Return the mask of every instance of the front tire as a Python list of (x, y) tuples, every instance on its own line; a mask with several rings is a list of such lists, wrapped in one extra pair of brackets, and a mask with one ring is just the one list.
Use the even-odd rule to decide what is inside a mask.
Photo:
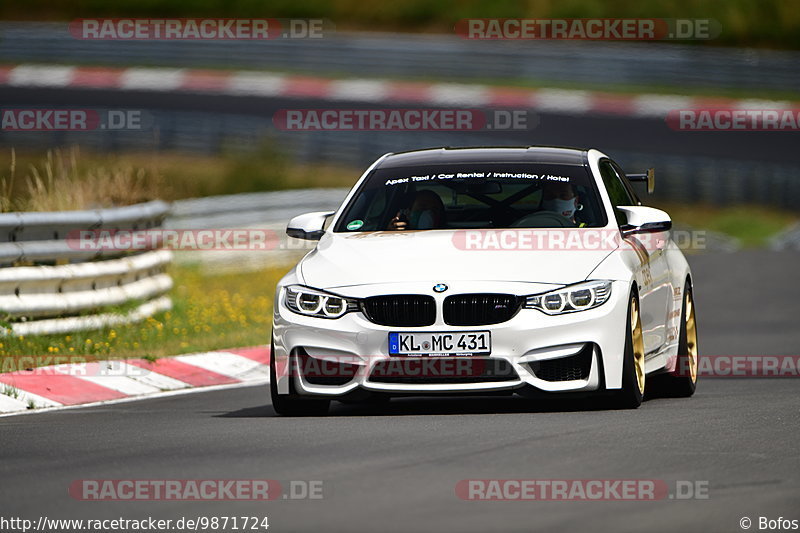
[[(273, 408), (278, 415), (292, 417), (309, 416), (323, 416), (329, 413), (330, 399), (309, 399), (296, 394), (294, 387), (294, 379), (290, 371), (289, 382), (289, 394), (284, 395), (278, 394), (277, 387), (277, 380), (273, 354), (274, 354), (274, 341), (271, 346), (270, 376), (270, 391)], [(290, 357), (290, 369), (291, 367), (291, 355)]]
[(614, 393), (612, 405), (620, 409), (636, 409), (641, 405), (644, 395), (646, 378), (645, 373), (645, 359), (643, 339), (639, 308), (639, 301), (636, 293), (631, 293), (628, 310), (628, 319), (626, 323), (626, 339), (622, 375), (622, 388)]

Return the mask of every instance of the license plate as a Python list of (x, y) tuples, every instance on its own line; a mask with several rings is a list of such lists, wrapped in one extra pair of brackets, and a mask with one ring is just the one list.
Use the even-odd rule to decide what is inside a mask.
[(394, 355), (483, 355), (491, 353), (491, 337), (489, 331), (471, 331), (469, 332), (395, 332), (389, 333), (389, 354)]

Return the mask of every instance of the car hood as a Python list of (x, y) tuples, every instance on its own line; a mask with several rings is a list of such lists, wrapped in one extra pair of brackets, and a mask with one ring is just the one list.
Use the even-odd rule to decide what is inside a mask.
[(307, 285), (318, 288), (331, 288), (371, 284), (407, 282), (506, 281), (565, 285), (583, 281), (601, 261), (614, 251), (607, 248), (594, 250), (467, 250), (458, 245), (459, 232), (447, 230), (430, 230), (414, 232), (378, 232), (343, 234), (326, 233), (316, 248), (303, 259), (299, 266), (300, 274)]

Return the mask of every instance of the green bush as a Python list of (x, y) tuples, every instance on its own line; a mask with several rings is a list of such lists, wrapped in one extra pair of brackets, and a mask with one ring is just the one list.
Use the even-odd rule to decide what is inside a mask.
[(722, 33), (712, 44), (800, 49), (800, 4), (795, 0), (615, 0), (571, 0), (523, 2), (518, 0), (397, 0), (390, 2), (361, 2), (349, 0), (202, 0), (87, 0), (54, 3), (50, 0), (7, 0), (0, 5), (0, 18), (21, 20), (40, 19), (68, 20), (76, 18), (105, 17), (284, 17), (328, 18), (341, 30), (452, 32), (455, 22), (462, 18), (504, 17), (509, 18), (581, 18), (604, 17), (647, 18), (713, 18), (721, 24)]

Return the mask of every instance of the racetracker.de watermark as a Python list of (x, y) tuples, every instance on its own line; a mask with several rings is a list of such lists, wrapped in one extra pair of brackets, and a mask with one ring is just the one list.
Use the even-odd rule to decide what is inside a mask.
[(673, 130), (686, 131), (800, 131), (800, 109), (763, 109), (708, 108), (704, 109), (679, 109), (670, 111), (666, 118), (667, 125)]
[(130, 18), (82, 18), (73, 20), (69, 25), (69, 31), (73, 38), (84, 40), (256, 40), (321, 38), (334, 31), (334, 26), (330, 21), (323, 19), (232, 18), (174, 18), (170, 19)]
[[(512, 229), (495, 229), (458, 230), (453, 233), (451, 241), (455, 248), (466, 251), (591, 251), (602, 250), (613, 251), (627, 243), (638, 250), (654, 251), (664, 249), (667, 244), (666, 232), (639, 233), (626, 237), (617, 229), (596, 228), (535, 229), (531, 228), (516, 228)], [(706, 232), (702, 230), (671, 230), (670, 235), (673, 242), (682, 249), (700, 250), (706, 248), (707, 244)]]
[(143, 251), (164, 248), (177, 251), (265, 251), (279, 249), (306, 249), (307, 245), (281, 241), (279, 233), (270, 229), (244, 228), (246, 229), (161, 229), (138, 230), (118, 229), (97, 229), (73, 230), (67, 233), (66, 242), (70, 249), (82, 251)]
[(319, 500), (324, 498), (324, 484), (322, 480), (292, 480), (283, 482), (269, 479), (83, 479), (72, 482), (68, 489), (69, 495), (76, 500), (87, 501), (270, 501), (280, 499), (307, 500)]
[[(289, 358), (288, 364), (284, 361), (275, 362), (278, 374), (305, 378), (313, 380), (331, 378), (354, 379), (358, 377), (368, 377), (372, 379), (403, 378), (489, 378), (506, 377), (510, 380), (516, 380), (517, 376), (509, 365), (497, 366), (489, 359), (478, 356), (463, 356), (448, 354), (436, 354), (437, 350), (453, 349), (458, 341), (456, 335), (445, 334), (430, 341), (424, 341), (417, 348), (432, 352), (423, 356), (402, 355), (389, 358), (384, 355), (323, 355), (316, 357), (306, 355)], [(464, 352), (469, 351), (469, 345), (464, 343)], [(401, 349), (410, 347), (400, 345)]]
[[(701, 355), (697, 356), (697, 377), (704, 378), (800, 378), (800, 355)], [(683, 356), (676, 364), (672, 373), (678, 376), (691, 376), (691, 362)]]
[(535, 128), (538, 123), (538, 116), (529, 110), (513, 109), (495, 109), (489, 110), (469, 109), (351, 109), (280, 109), (273, 116), (273, 123), (277, 129), (288, 131), (482, 131), (486, 130), (527, 131)]
[(58, 354), (41, 356), (29, 355), (7, 355), (0, 358), (0, 374), (15, 373), (11, 376), (38, 376), (113, 377), (142, 377), (152, 374), (151, 370), (132, 363), (135, 361), (117, 360), (98, 361), (97, 356), (69, 355)]
[(721, 32), (721, 25), (713, 19), (617, 18), (522, 19), (506, 18), (475, 18), (473, 19), (461, 19), (455, 26), (455, 33), (465, 39), (490, 40), (599, 40), (620, 41), (665, 40), (704, 40), (716, 38)]
[(672, 483), (664, 480), (636, 479), (468, 479), (459, 481), (456, 485), (455, 492), (458, 498), (469, 501), (652, 501), (670, 499), (684, 500), (709, 498), (709, 482), (704, 480), (678, 480)]
[(100, 130), (115, 131), (136, 131), (150, 129), (154, 123), (148, 111), (129, 109), (75, 109), (30, 107), (28, 108), (8, 108), (0, 109), (0, 130), (8, 132), (96, 131)]

